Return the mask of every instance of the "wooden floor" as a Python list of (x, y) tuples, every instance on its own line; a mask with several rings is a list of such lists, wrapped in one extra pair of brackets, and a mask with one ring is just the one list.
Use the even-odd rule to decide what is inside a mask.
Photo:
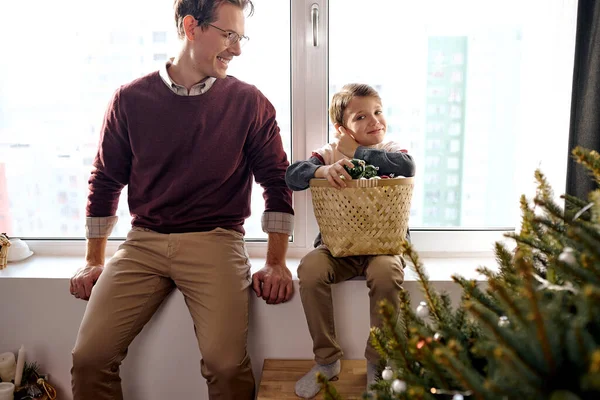
[[(296, 381), (306, 374), (314, 365), (314, 360), (285, 360), (265, 359), (263, 367), (262, 378), (259, 389), (258, 400), (275, 400), (298, 399), (294, 392), (294, 388)], [(341, 372), (337, 381), (333, 382), (336, 389), (344, 400), (359, 400), (366, 389), (366, 360), (342, 360), (341, 367)], [(322, 394), (320, 393), (313, 399), (323, 399)]]

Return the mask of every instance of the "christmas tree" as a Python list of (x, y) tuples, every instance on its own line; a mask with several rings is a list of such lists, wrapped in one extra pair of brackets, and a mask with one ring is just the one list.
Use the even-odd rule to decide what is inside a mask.
[[(371, 329), (371, 340), (387, 363), (380, 380), (362, 397), (366, 399), (426, 399), (430, 400), (453, 399), (501, 400), (526, 399), (575, 400), (600, 399), (600, 190), (593, 191), (586, 200), (564, 195), (564, 208), (554, 200), (553, 192), (542, 172), (538, 170), (535, 174), (538, 187), (532, 202), (521, 196), (522, 222), (520, 232), (506, 235), (515, 243), (514, 248), (496, 242), (495, 251), (498, 267), (494, 270), (484, 267), (478, 269), (488, 280), (482, 285), (458, 276), (452, 276), (462, 289), (461, 301), (453, 307), (447, 293), (439, 293), (431, 286), (426, 272), (417, 254), (408, 243), (405, 252), (419, 278), (424, 299), (415, 309), (411, 304), (409, 296), (401, 291), (402, 303), (400, 321), (393, 320), (394, 310), (387, 304), (381, 304), (384, 326)], [(577, 147), (573, 152), (575, 158), (590, 171), (596, 182), (600, 184), (600, 153)], [(320, 377), (326, 399), (340, 399), (333, 385)]]

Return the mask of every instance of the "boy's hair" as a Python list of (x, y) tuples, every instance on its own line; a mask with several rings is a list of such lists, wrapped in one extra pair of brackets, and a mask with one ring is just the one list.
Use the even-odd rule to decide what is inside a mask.
[(381, 102), (381, 98), (376, 90), (367, 84), (352, 83), (344, 85), (340, 91), (334, 94), (332, 98), (329, 113), (332, 124), (338, 124), (344, 126), (344, 113), (351, 100), (356, 97), (371, 97), (375, 98)]
[(249, 6), (249, 16), (253, 14), (254, 10), (254, 6), (251, 0), (174, 0), (175, 20), (179, 37), (182, 40), (185, 36), (185, 32), (183, 24), (183, 19), (189, 14), (198, 20), (198, 24), (203, 30), (207, 28), (209, 24), (216, 20), (216, 11), (219, 6), (225, 3), (228, 3), (238, 7), (244, 11)]

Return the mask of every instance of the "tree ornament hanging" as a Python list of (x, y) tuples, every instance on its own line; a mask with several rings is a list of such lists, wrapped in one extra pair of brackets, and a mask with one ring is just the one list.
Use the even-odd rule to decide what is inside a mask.
[(437, 332), (436, 332), (433, 337), (433, 339), (437, 342), (441, 342), (443, 339), (443, 335), (441, 333)]
[(498, 326), (501, 327), (506, 327), (510, 325), (510, 321), (509, 321), (508, 317), (504, 316), (500, 316), (498, 320)]
[(577, 263), (576, 259), (575, 252), (572, 248), (566, 246), (558, 257), (559, 261), (572, 266), (576, 264)]
[(461, 394), (455, 394), (452, 399), (453, 400), (464, 400), (464, 396)]
[(407, 388), (407, 386), (406, 382), (398, 379), (394, 380), (391, 386), (391, 387), (393, 391), (394, 392), (398, 394), (405, 392)]
[(418, 306), (416, 310), (416, 314), (419, 318), (424, 319), (429, 317), (430, 313), (429, 314), (429, 309), (426, 302), (425, 301), (421, 301)]
[(382, 379), (389, 381), (393, 379), (393, 372), (391, 367), (390, 366), (386, 366), (384, 370), (382, 372)]

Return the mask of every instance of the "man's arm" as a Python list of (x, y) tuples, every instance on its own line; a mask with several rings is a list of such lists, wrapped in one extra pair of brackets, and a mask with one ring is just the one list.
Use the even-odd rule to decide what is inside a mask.
[(253, 275), (253, 288), (257, 296), (261, 297), (269, 304), (276, 304), (289, 300), (293, 293), (291, 274), (286, 265), (285, 260), (289, 237), (293, 231), (293, 221), (292, 194), (285, 181), (285, 173), (289, 163), (283, 147), (279, 129), (275, 116), (275, 110), (269, 101), (262, 94), (257, 93), (257, 110), (255, 114), (255, 121), (251, 124), (252, 130), (247, 140), (246, 150), (256, 182), (264, 188), (265, 210), (262, 220), (263, 231), (268, 232), (268, 245), (266, 262), (264, 267)]
[(104, 267), (107, 239), (118, 219), (115, 215), (117, 210), (120, 193), (129, 180), (132, 152), (129, 141), (129, 133), (127, 128), (125, 114), (121, 107), (121, 91), (119, 88), (114, 94), (104, 116), (98, 149), (89, 181), (89, 187), (88, 200), (86, 208), (86, 229), (87, 247), (84, 267), (77, 271), (70, 281), (70, 293), (77, 298), (88, 300), (94, 285), (102, 272)]

